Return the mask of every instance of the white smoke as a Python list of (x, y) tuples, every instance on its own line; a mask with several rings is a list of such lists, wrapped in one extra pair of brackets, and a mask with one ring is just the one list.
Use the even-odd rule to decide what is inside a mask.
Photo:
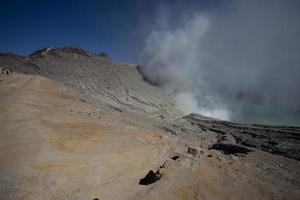
[(220, 108), (215, 109), (211, 108), (200, 107), (196, 99), (192, 93), (186, 92), (175, 93), (175, 99), (177, 102), (179, 108), (187, 114), (192, 113), (200, 113), (205, 116), (212, 117), (219, 119), (229, 120), (230, 119), (229, 112), (230, 111)]
[[(146, 65), (145, 72), (153, 82), (157, 82), (170, 93), (174, 94), (175, 98), (180, 109), (187, 114), (192, 112), (196, 113), (200, 113), (207, 116), (228, 120), (229, 118), (229, 113), (224, 106), (218, 106), (218, 104), (212, 100), (213, 93), (208, 95), (200, 92), (204, 92), (208, 89), (204, 89), (207, 83), (201, 81), (205, 73), (198, 74), (199, 76), (197, 82), (199, 86), (204, 88), (197, 91), (203, 98), (203, 104), (199, 104), (193, 90), (194, 84), (195, 73), (200, 73), (195, 71), (195, 66), (199, 66), (203, 62), (201, 56), (197, 53), (204, 50), (201, 49), (201, 43), (209, 28), (209, 18), (204, 15), (195, 15), (189, 20), (185, 21), (181, 28), (172, 31), (170, 30), (155, 30), (150, 33), (146, 42), (146, 48), (141, 57), (141, 59)], [(209, 105), (216, 105), (213, 107)]]
[(300, 111), (300, 79), (298, 78), (300, 61), (300, 42), (299, 38), (300, 32), (300, 1), (292, 1), (270, 0), (261, 1), (231, 0), (217, 6), (219, 8), (198, 11), (195, 3), (195, 9), (186, 9), (182, 3), (174, 10), (167, 3), (162, 7), (156, 19), (157, 23), (147, 37), (144, 51), (141, 53), (140, 61), (144, 75), (153, 82), (161, 86), (174, 95), (180, 108), (187, 113), (196, 112), (213, 117), (224, 119), (242, 120), (247, 118), (249, 111), (248, 104), (272, 105), (277, 111), (281, 108)]

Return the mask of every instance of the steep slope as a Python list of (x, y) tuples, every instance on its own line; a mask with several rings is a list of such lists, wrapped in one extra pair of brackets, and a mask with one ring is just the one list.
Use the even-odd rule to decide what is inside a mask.
[(161, 89), (144, 82), (142, 77), (139, 73), (136, 65), (118, 63), (100, 55), (96, 55), (75, 47), (66, 47), (64, 48), (47, 48), (36, 51), (28, 57), (9, 54), (0, 54), (0, 66), (8, 68), (18, 72), (41, 75), (52, 79), (62, 83), (80, 92), (82, 95), (103, 101), (113, 106), (135, 112), (146, 113), (152, 116), (160, 116), (163, 118), (175, 118), (183, 114), (176, 108), (173, 98), (161, 90)]

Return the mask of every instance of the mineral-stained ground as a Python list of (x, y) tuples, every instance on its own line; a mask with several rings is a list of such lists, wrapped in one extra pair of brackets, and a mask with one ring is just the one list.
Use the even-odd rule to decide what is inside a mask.
[(272, 126), (253, 124), (238, 124), (205, 117), (199, 114), (190, 114), (185, 116), (176, 108), (176, 104), (172, 97), (159, 88), (145, 82), (136, 65), (118, 63), (100, 55), (96, 55), (76, 47), (46, 48), (35, 52), (28, 57), (1, 53), (0, 60), (0, 200), (38, 200), (42, 199), (57, 200), (158, 199), (215, 199), (298, 199), (300, 194), (300, 127)]

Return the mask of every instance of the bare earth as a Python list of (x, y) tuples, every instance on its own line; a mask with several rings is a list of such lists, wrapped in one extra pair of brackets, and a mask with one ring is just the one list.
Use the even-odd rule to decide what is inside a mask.
[[(190, 115), (182, 118), (172, 119), (162, 117), (149, 110), (149, 115), (139, 111), (124, 110), (124, 105), (117, 107), (115, 103), (108, 103), (109, 99), (94, 98), (70, 87), (38, 75), (27, 75), (14, 72), (8, 75), (4, 73), (0, 74), (0, 199), (7, 200), (53, 200), (140, 199), (215, 199), (299, 199), (300, 192), (299, 127), (261, 127), (253, 125), (239, 125), (207, 118), (199, 115)], [(290, 135), (289, 139), (278, 135), (285, 131)], [(276, 136), (268, 139), (264, 138), (270, 133)], [(283, 143), (288, 144), (290, 149), (282, 148)], [(154, 173), (147, 178), (146, 176), (150, 170)], [(238, 130), (243, 130), (244, 134), (239, 134)], [(267, 142), (260, 143), (263, 139)]]

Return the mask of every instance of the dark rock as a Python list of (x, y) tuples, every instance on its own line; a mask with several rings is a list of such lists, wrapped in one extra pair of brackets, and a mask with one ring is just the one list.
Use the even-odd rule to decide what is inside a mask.
[(198, 150), (194, 148), (190, 147), (188, 147), (187, 153), (192, 154), (194, 156), (196, 156), (198, 154)]
[(166, 127), (162, 127), (162, 128), (165, 132), (170, 133), (173, 135), (177, 135), (176, 131), (175, 131), (171, 129)]
[(156, 173), (155, 173), (151, 170), (150, 170), (145, 177), (140, 180), (139, 183), (141, 185), (148, 185), (153, 183), (157, 181), (161, 178), (161, 175), (158, 169)]
[(105, 58), (111, 60), (110, 56), (106, 53), (104, 52), (103, 52), (99, 54), (99, 57)]
[(254, 124), (246, 124), (234, 123), (215, 119), (206, 117), (194, 113), (184, 117), (188, 124), (197, 124), (200, 130), (207, 130), (217, 134), (219, 139), (217, 143), (223, 143), (230, 144), (234, 145), (234, 143), (248, 147), (255, 148), (260, 150), (294, 159), (300, 160), (300, 127), (282, 126), (277, 126)]
[(217, 143), (219, 144), (215, 144), (211, 147), (208, 149), (213, 149), (222, 151), (225, 154), (246, 154), (252, 151), (252, 150), (246, 148), (241, 146), (229, 144)]
[(179, 157), (179, 155), (176, 155), (170, 158), (173, 160), (177, 160)]

